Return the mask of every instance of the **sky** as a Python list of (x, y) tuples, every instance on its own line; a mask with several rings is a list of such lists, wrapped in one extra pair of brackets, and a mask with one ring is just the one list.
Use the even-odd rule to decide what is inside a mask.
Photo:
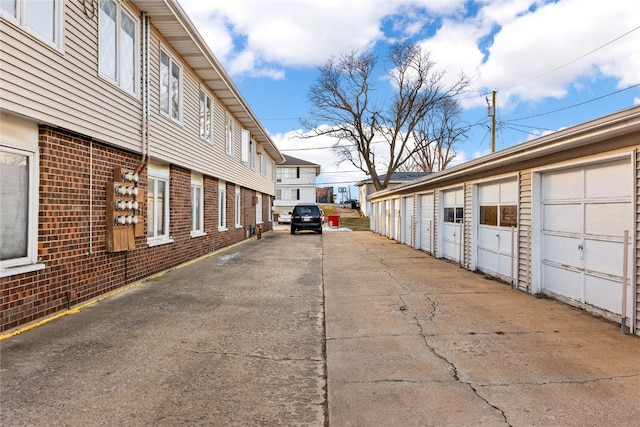
[[(422, 46), (452, 83), (462, 72), (473, 81), (470, 90), (457, 98), (463, 108), (461, 119), (471, 129), (468, 140), (456, 147), (454, 165), (491, 153), (491, 119), (487, 114), (487, 102), (496, 90), (496, 151), (640, 104), (640, 0), (477, 0), (244, 0), (222, 1), (179, 0), (180, 4), (232, 79), (260, 122), (282, 153), (322, 165), (317, 187), (333, 186), (336, 194), (341, 186), (355, 199), (358, 190), (352, 185), (368, 177), (349, 163), (337, 164), (331, 147), (336, 141), (326, 137), (300, 138), (300, 133), (308, 133), (300, 121), (310, 117), (309, 89), (318, 80), (318, 68), (330, 59), (351, 51), (374, 52), (383, 61), (390, 43), (400, 40), (409, 40)], [(376, 86), (378, 96), (385, 96), (393, 90), (381, 69)]]

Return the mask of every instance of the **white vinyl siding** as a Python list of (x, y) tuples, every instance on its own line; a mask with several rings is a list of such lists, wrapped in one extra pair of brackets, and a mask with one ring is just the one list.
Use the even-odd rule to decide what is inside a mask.
[(0, 5), (3, 16), (13, 20), (35, 36), (58, 49), (62, 49), (63, 45), (64, 17), (64, 0), (40, 0), (36, 1), (18, 0), (1, 0)]
[(100, 0), (99, 21), (99, 68), (101, 75), (131, 94), (137, 94), (138, 68), (137, 63), (139, 44), (137, 39), (138, 29), (138, 21), (118, 3), (112, 0)]

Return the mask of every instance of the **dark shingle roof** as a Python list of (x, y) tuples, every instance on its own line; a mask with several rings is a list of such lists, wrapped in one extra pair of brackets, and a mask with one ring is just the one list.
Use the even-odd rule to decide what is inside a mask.
[(284, 156), (285, 160), (283, 163), (279, 163), (278, 166), (300, 166), (315, 167), (320, 168), (320, 165), (297, 158), (284, 154), (283, 153), (283, 158)]

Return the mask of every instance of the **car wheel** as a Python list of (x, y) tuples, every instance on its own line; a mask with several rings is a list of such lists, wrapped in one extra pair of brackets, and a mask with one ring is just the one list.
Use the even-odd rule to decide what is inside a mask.
[(291, 227), (290, 232), (290, 234), (293, 234), (291, 235), (295, 234), (295, 228)]
[(318, 234), (322, 234), (322, 228), (319, 228), (317, 231)]

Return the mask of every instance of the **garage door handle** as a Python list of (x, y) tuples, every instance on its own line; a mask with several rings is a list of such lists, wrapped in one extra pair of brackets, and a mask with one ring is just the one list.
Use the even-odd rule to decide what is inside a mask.
[(583, 249), (584, 251), (584, 247), (583, 244), (578, 244), (578, 250), (582, 251)]

